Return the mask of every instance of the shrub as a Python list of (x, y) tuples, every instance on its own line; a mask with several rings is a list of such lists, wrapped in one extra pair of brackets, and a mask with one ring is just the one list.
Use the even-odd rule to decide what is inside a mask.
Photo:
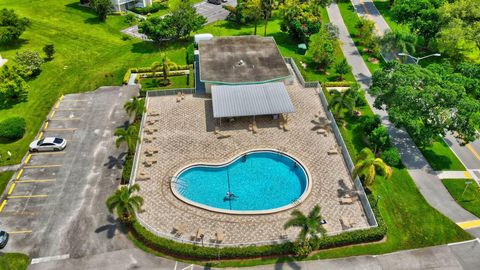
[(377, 115), (373, 116), (366, 116), (362, 118), (362, 126), (364, 133), (369, 134), (375, 129), (379, 127), (381, 124), (381, 120), (379, 116)]
[(127, 155), (124, 166), (122, 172), (122, 184), (128, 184), (130, 179), (131, 172), (133, 167), (133, 155), (129, 155), (131, 154)]
[(378, 126), (380, 127), (375, 128), (368, 136), (369, 143), (374, 147), (375, 152), (386, 149), (390, 146), (391, 142), (390, 141), (390, 137), (387, 128), (383, 126)]
[(15, 60), (23, 69), (23, 74), (19, 74), (24, 78), (38, 75), (40, 72), (41, 67), (44, 62), (43, 57), (42, 59), (39, 53), (37, 53), (39, 52), (26, 50), (20, 53), (18, 52), (16, 53)]
[(400, 155), (398, 152), (397, 148), (393, 147), (392, 147), (382, 152), (381, 157), (382, 160), (390, 166), (397, 167), (400, 165), (401, 161)]
[(128, 69), (126, 73), (123, 78), (123, 83), (124, 85), (128, 84), (132, 71), (131, 69)]
[(23, 117), (12, 117), (0, 122), (0, 139), (9, 140), (16, 140), (20, 139), (24, 136), (25, 132), (26, 123)]
[(168, 3), (153, 2), (151, 6), (149, 6), (142, 8), (133, 8), (132, 11), (143, 15), (148, 15), (148, 14), (157, 12), (162, 9), (166, 9), (168, 4)]
[(187, 47), (186, 54), (186, 61), (188, 65), (190, 65), (194, 64), (194, 44), (192, 43)]
[(133, 14), (132, 13), (128, 13), (128, 14), (124, 16), (124, 20), (127, 24), (132, 25), (137, 23), (138, 21), (137, 17)]
[(335, 82), (325, 82), (324, 85), (326, 87), (350, 87), (355, 85), (355, 82), (345, 81), (339, 81)]

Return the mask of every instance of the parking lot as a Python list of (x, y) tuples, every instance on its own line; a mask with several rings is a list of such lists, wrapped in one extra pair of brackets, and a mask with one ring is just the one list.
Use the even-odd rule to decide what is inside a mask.
[(211, 23), (219, 20), (223, 20), (228, 16), (229, 12), (221, 6), (225, 5), (236, 6), (238, 1), (234, 0), (229, 0), (225, 3), (220, 4), (222, 5), (217, 5), (210, 3), (206, 0), (195, 5), (195, 9), (196, 8), (198, 13), (206, 18), (207, 18), (207, 23)]
[(123, 103), (138, 93), (137, 87), (103, 87), (94, 92), (67, 95), (57, 102), (48, 116), (49, 120), (39, 135), (43, 137), (60, 136), (67, 140), (66, 150), (59, 152), (45, 152), (26, 154), (24, 165), (15, 176), (16, 181), (7, 188), (7, 202), (0, 214), (0, 228), (9, 232), (11, 236), (7, 247), (1, 251), (10, 252), (16, 251), (29, 254), (32, 259), (56, 256), (74, 258), (131, 247), (130, 243), (115, 225), (105, 206), (105, 200), (119, 186), (124, 148), (116, 149), (113, 133), (117, 127), (124, 126), (128, 118), (123, 108)]

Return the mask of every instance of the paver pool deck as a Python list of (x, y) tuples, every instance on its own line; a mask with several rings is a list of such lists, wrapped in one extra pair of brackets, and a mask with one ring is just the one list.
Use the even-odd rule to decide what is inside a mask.
[[(171, 180), (179, 170), (193, 163), (224, 163), (247, 151), (254, 149), (274, 149), (288, 154), (299, 160), (310, 172), (312, 189), (308, 197), (295, 208), (307, 214), (317, 203), (322, 207), (321, 213), (328, 223), (325, 227), (330, 234), (350, 229), (363, 228), (369, 226), (362, 206), (358, 200), (352, 204), (341, 204), (340, 199), (344, 194), (354, 189), (354, 185), (341, 154), (327, 155), (328, 150), (337, 145), (334, 135), (330, 131), (326, 137), (314, 131), (316, 115), (327, 117), (318, 95), (318, 89), (304, 88), (295, 80), (293, 85), (287, 85), (287, 90), (295, 107), (295, 113), (290, 114), (288, 118), (289, 131), (284, 131), (279, 128), (279, 120), (274, 120), (270, 117), (256, 117), (258, 133), (254, 134), (247, 129), (252, 117), (237, 119), (233, 122), (222, 121), (221, 133), (232, 137), (220, 139), (215, 134), (215, 121), (213, 117), (211, 98), (202, 96), (186, 95), (184, 100), (178, 103), (175, 96), (166, 96), (150, 97), (147, 102), (148, 111), (160, 114), (156, 116), (147, 114), (145, 123), (150, 120), (157, 122), (144, 127), (143, 139), (156, 137), (149, 143), (142, 141), (140, 159), (138, 163), (137, 176), (141, 171), (152, 179), (141, 181), (136, 176), (136, 181), (141, 187), (140, 194), (145, 200), (143, 210), (137, 216), (159, 235), (172, 236), (172, 229), (180, 224), (186, 224), (187, 233), (181, 236), (179, 240), (188, 240), (200, 228), (205, 230), (204, 242), (209, 242), (214, 239), (216, 230), (225, 230), (225, 238), (222, 244), (235, 244), (268, 243), (279, 241), (281, 236), (287, 235), (289, 239), (295, 239), (299, 229), (292, 228), (285, 231), (282, 226), (290, 217), (291, 210), (265, 215), (233, 215), (213, 212), (189, 205), (174, 196), (171, 190)], [(155, 149), (159, 152), (147, 158), (144, 153), (146, 149)], [(158, 161), (148, 167), (143, 164), (146, 158)], [(146, 134), (144, 129), (158, 129), (152, 134)], [(345, 218), (353, 224), (352, 228), (343, 223)]]

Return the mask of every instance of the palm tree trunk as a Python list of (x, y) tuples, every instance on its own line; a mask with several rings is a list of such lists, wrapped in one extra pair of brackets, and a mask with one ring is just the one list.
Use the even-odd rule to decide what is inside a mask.
[(268, 12), (265, 17), (264, 33), (264, 36), (268, 35), (267, 34), (267, 28), (269, 16)]
[(254, 26), (254, 35), (258, 34), (257, 33), (257, 27), (258, 21), (258, 17), (255, 17)]

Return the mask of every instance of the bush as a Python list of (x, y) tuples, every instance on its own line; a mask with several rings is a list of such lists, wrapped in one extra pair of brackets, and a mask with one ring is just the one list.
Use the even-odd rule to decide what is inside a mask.
[(398, 152), (397, 148), (393, 147), (390, 148), (382, 152), (381, 157), (382, 160), (390, 166), (397, 167), (400, 165), (401, 161), (400, 155)]
[(124, 21), (129, 25), (133, 25), (137, 23), (138, 21), (137, 16), (136, 18), (135, 14), (129, 13), (124, 16)]
[(131, 171), (132, 173), (133, 163), (133, 155), (128, 154), (126, 158), (124, 166), (122, 172), (122, 184), (128, 184), (130, 179)]
[(126, 85), (128, 84), (132, 71), (132, 69), (128, 69), (126, 73), (123, 78), (123, 84)]
[(326, 87), (350, 87), (355, 85), (356, 84), (355, 82), (345, 81), (340, 81), (336, 82), (326, 82), (323, 84), (325, 88)]
[(0, 123), (0, 139), (8, 140), (10, 140), (8, 141), (21, 139), (24, 136), (25, 132), (26, 123), (23, 117), (13, 117), (9, 118), (8, 118)]
[(142, 8), (135, 8), (131, 9), (133, 12), (138, 13), (144, 15), (149, 15), (147, 14), (158, 12), (159, 10), (168, 8), (168, 3), (153, 2), (151, 6), (149, 6)]
[(364, 133), (369, 134), (375, 129), (379, 127), (381, 124), (381, 120), (379, 116), (377, 115), (373, 116), (366, 116), (362, 118), (362, 126)]
[(380, 127), (375, 128), (368, 136), (369, 143), (374, 147), (375, 153), (379, 150), (384, 150), (390, 147), (391, 142), (390, 141), (390, 137), (387, 128), (383, 126), (378, 126)]
[(192, 43), (187, 47), (186, 54), (186, 61), (187, 65), (191, 65), (194, 64), (195, 57), (194, 54), (194, 44)]

